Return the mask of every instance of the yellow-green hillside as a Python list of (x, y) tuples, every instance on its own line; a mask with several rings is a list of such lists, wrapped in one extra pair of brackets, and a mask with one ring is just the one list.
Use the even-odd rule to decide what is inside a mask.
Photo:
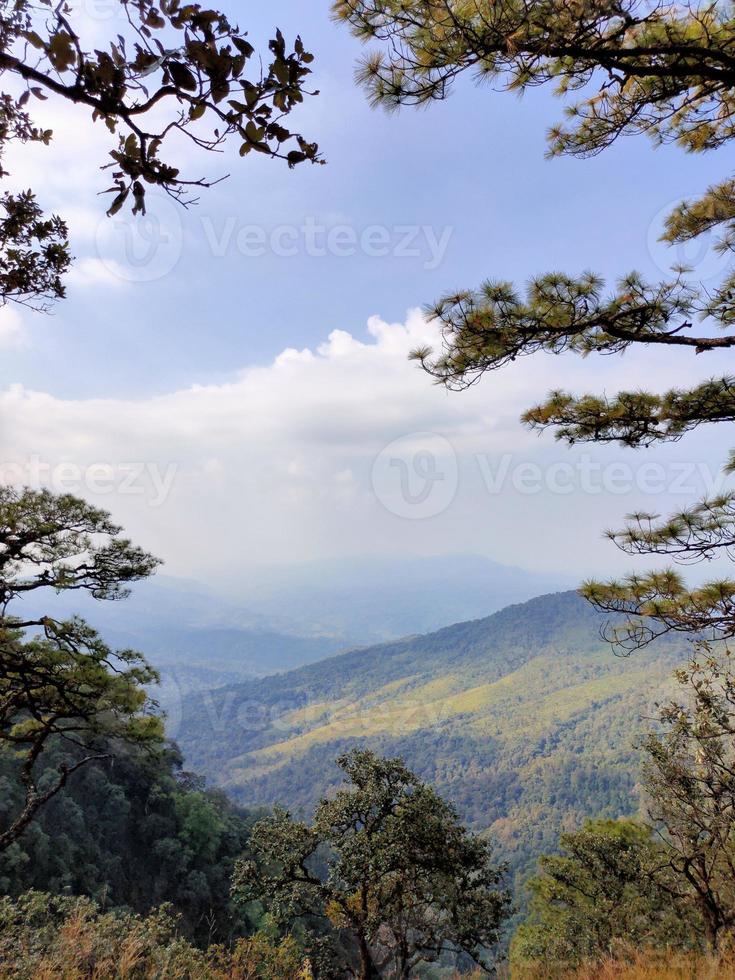
[(456, 625), (432, 634), (347, 653), (289, 673), (192, 697), (185, 705), (180, 739), (188, 760), (247, 805), (280, 803), (308, 812), (314, 802), (338, 780), (333, 758), (345, 747), (361, 741), (389, 754), (398, 754), (454, 802), (473, 826), (493, 830), (516, 872), (523, 875), (540, 851), (552, 847), (560, 828), (573, 826), (586, 815), (619, 815), (637, 808), (635, 737), (654, 700), (661, 698), (683, 647), (664, 643), (628, 658), (616, 657), (600, 635), (601, 618), (574, 593), (561, 593), (514, 606), (483, 620)]

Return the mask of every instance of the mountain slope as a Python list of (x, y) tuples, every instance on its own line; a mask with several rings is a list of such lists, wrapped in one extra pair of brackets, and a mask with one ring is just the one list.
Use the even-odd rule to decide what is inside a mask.
[(18, 611), (28, 615), (39, 616), (49, 613), (61, 617), (80, 615), (96, 628), (112, 647), (140, 649), (161, 673), (162, 683), (155, 696), (169, 712), (181, 696), (192, 690), (206, 689), (286, 670), (319, 660), (349, 646), (340, 638), (325, 635), (303, 634), (284, 623), (282, 629), (273, 629), (268, 618), (216, 595), (196, 583), (158, 575), (151, 580), (135, 584), (126, 602), (101, 602), (81, 593), (62, 593), (38, 607), (30, 596)]
[(683, 645), (661, 644), (627, 659), (616, 658), (600, 635), (601, 617), (574, 593), (560, 593), (514, 606), (481, 620), (451, 626), (435, 633), (346, 653), (291, 672), (190, 697), (184, 703), (178, 737), (190, 766), (205, 772), (244, 804), (280, 803), (308, 812), (318, 797), (338, 782), (333, 758), (348, 745), (366, 742), (385, 754), (398, 754), (449, 798), (473, 826), (493, 830), (517, 873), (524, 875), (540, 850), (552, 848), (559, 830), (593, 814), (619, 815), (634, 808), (637, 767), (633, 739), (653, 700), (665, 693), (671, 671), (683, 654)]

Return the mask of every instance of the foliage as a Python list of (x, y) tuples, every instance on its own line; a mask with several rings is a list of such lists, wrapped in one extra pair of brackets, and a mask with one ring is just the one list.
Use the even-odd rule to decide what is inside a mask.
[[(437, 961), (444, 952), (465, 953), (482, 963), (498, 940), (500, 928), (509, 911), (509, 895), (499, 887), (503, 869), (493, 863), (490, 843), (466, 832), (452, 807), (410, 772), (399, 759), (382, 759), (368, 750), (352, 750), (337, 761), (350, 783), (317, 806), (312, 826), (299, 822), (282, 809), (254, 826), (250, 843), (256, 859), (239, 863), (234, 888), (241, 901), (262, 901), (282, 928), (322, 920), (331, 924), (336, 946), (346, 944), (348, 958), (341, 971), (363, 978), (383, 976), (408, 977), (417, 964)], [(326, 865), (326, 873), (320, 873), (320, 858)]]
[(0, 199), (0, 291), (0, 305), (12, 301), (45, 311), (53, 300), (63, 298), (65, 294), (62, 278), (70, 263), (67, 225), (57, 216), (46, 218), (30, 190), (19, 194), (4, 193)]
[(238, 942), (230, 949), (214, 946), (202, 952), (180, 936), (176, 919), (165, 906), (145, 917), (119, 912), (104, 912), (88, 899), (50, 896), (39, 892), (29, 892), (15, 900), (0, 898), (0, 977), (4, 980), (43, 980), (53, 977), (77, 980), (116, 976), (130, 980), (151, 980), (164, 976), (173, 980), (268, 980), (276, 976), (285, 980), (310, 980), (311, 972), (293, 940), (287, 938), (275, 945), (262, 934)]
[[(91, 112), (91, 121), (103, 123), (115, 141), (105, 170), (111, 170), (109, 216), (131, 203), (133, 214), (146, 214), (146, 189), (155, 186), (184, 204), (192, 202), (192, 189), (211, 186), (217, 179), (183, 175), (169, 144), (187, 141), (200, 150), (220, 153), (229, 142), (237, 143), (241, 158), (254, 151), (284, 161), (292, 168), (305, 161), (322, 162), (317, 145), (286, 126), (290, 114), (304, 101), (312, 57), (298, 36), (290, 47), (277, 29), (265, 54), (258, 54), (245, 33), (221, 11), (177, 0), (112, 0), (117, 26), (105, 40), (89, 34), (84, 12), (65, 0), (15, 0), (0, 9), (0, 70), (5, 86), (0, 95), (0, 177), (6, 175), (1, 159), (9, 141), (49, 145), (54, 131), (35, 124), (29, 106), (36, 100), (64, 100)], [(31, 189), (19, 195), (5, 194), (0, 201), (4, 214), (0, 219), (0, 305), (14, 300), (42, 311), (64, 294), (62, 277), (70, 262), (67, 226), (57, 214), (45, 219)]]
[[(621, 623), (617, 621), (606, 627), (606, 634), (619, 653), (625, 654), (646, 645), (654, 639), (673, 632), (687, 634), (696, 641), (698, 637), (708, 637), (713, 641), (729, 640), (735, 633), (735, 580), (722, 580), (707, 582), (695, 587), (688, 587), (679, 573), (670, 568), (641, 575), (633, 573), (619, 581), (606, 583), (587, 582), (581, 592), (599, 608), (609, 612), (622, 614), (627, 618)], [(686, 522), (695, 521), (700, 506), (686, 515), (676, 515), (667, 522), (673, 536), (672, 523), (682, 517)], [(727, 510), (735, 498), (728, 495)], [(709, 511), (713, 505), (709, 501), (705, 506)], [(647, 520), (655, 515), (644, 515), (642, 519)], [(733, 529), (727, 528), (727, 537), (731, 535)], [(631, 515), (636, 519), (641, 519), (642, 515)]]
[(239, 143), (242, 156), (253, 150), (286, 160), (289, 166), (318, 158), (317, 147), (283, 127), (283, 120), (303, 99), (312, 58), (298, 37), (291, 52), (279, 30), (269, 42), (269, 62), (250, 71), (251, 63), (259, 63), (253, 46), (242, 31), (220, 11), (173, 0), (116, 0), (125, 29), (91, 51), (86, 47), (70, 3), (22, 0), (7, 8), (0, 19), (0, 69), (22, 83), (19, 97), (3, 96), (4, 139), (48, 142), (52, 134), (33, 126), (27, 108), (30, 98), (58, 97), (92, 110), (93, 119), (101, 121), (119, 141), (111, 153), (115, 196), (109, 213), (119, 210), (130, 195), (134, 210), (144, 212), (145, 185), (156, 185), (180, 199), (190, 186), (207, 186), (206, 180), (181, 177), (179, 168), (159, 158), (166, 139), (182, 135), (200, 149), (218, 150), (231, 138)]
[[(0, 747), (21, 761), (18, 776), (25, 790), (25, 796), (19, 812), (0, 828), (0, 852), (17, 839), (42, 807), (65, 786), (70, 775), (101, 755), (92, 743), (97, 735), (105, 734), (113, 751), (116, 741), (156, 746), (163, 737), (162, 720), (153, 713), (144, 685), (154, 682), (157, 676), (140, 655), (132, 651), (111, 651), (92, 630), (80, 621), (74, 621), (55, 631), (52, 639), (35, 639), (21, 643), (18, 632), (0, 628)], [(37, 776), (38, 762), (52, 738), (60, 738), (81, 749), (74, 759), (60, 764), (54, 778), (47, 772), (42, 785)]]
[(729, 6), (647, 7), (625, 0), (613, 4), (568, 6), (555, 0), (493, 4), (475, 0), (457, 5), (438, 0), (339, 0), (334, 4), (335, 16), (349, 23), (358, 38), (384, 41), (384, 51), (364, 59), (360, 76), (375, 102), (391, 105), (413, 104), (445, 97), (452, 81), (465, 71), (515, 91), (552, 81), (560, 94), (578, 91), (590, 83), (600, 82), (569, 111), (570, 127), (551, 130), (551, 152), (587, 155), (602, 150), (623, 132), (644, 132), (658, 141), (673, 140), (694, 151), (726, 143), (732, 131), (727, 112), (716, 115), (716, 108), (728, 108), (735, 72), (731, 51), (733, 24)]
[(679, 668), (674, 675), (678, 686), (673, 698), (659, 705), (657, 724), (644, 739), (643, 783), (650, 826), (629, 823), (589, 822), (581, 832), (561, 835), (562, 856), (546, 855), (540, 860), (542, 875), (532, 881), (531, 915), (518, 931), (512, 944), (515, 961), (533, 971), (533, 964), (542, 964), (564, 976), (564, 969), (616, 957), (618, 945), (659, 949), (703, 948), (703, 940), (710, 954), (721, 955), (733, 949), (735, 922), (735, 678), (730, 651), (699, 644), (698, 657)]
[[(516, 92), (550, 83), (567, 101), (567, 123), (549, 129), (549, 154), (586, 157), (603, 151), (624, 134), (646, 134), (657, 143), (673, 141), (691, 153), (727, 146), (734, 137), (735, 20), (731, 3), (640, 4), (637, 0), (618, 0), (614, 3), (569, 3), (564, 0), (466, 0), (335, 0), (334, 11), (363, 41), (378, 40), (379, 49), (364, 59), (358, 73), (373, 102), (391, 107), (445, 98), (454, 80), (468, 70), (481, 81)], [(442, 325), (443, 350), (420, 349), (413, 354), (430, 374), (450, 388), (465, 386), (523, 356), (539, 353), (597, 355), (621, 354), (635, 346), (676, 347), (699, 354), (735, 346), (732, 269), (714, 290), (696, 282), (685, 268), (674, 268), (666, 281), (649, 282), (635, 270), (622, 275), (611, 289), (592, 271), (576, 275), (553, 271), (534, 277), (524, 294), (508, 282), (489, 281), (478, 289), (449, 294), (427, 310)], [(568, 442), (616, 442), (629, 447), (676, 439), (702, 424), (733, 420), (733, 376), (707, 378), (686, 390), (620, 392), (614, 396), (553, 391), (543, 403), (526, 411), (524, 421), (534, 429), (556, 428), (557, 437)], [(607, 583), (587, 582), (582, 593), (602, 611), (624, 614), (628, 622), (610, 637), (625, 653), (645, 645), (659, 633), (674, 630), (696, 635), (704, 628), (712, 640), (735, 636), (735, 581), (726, 579), (689, 591), (674, 573), (663, 571)], [(732, 491), (666, 520), (655, 514), (632, 515), (634, 541), (627, 530), (611, 538), (628, 552), (664, 554), (678, 561), (727, 553), (735, 536)], [(735, 179), (729, 177), (710, 187), (698, 200), (682, 202), (667, 218), (663, 238), (672, 244), (715, 232), (721, 253), (735, 249)], [(681, 527), (695, 529), (682, 548)], [(651, 629), (645, 617), (659, 621)]]
[[(112, 521), (108, 513), (68, 494), (57, 495), (47, 490), (37, 491), (3, 486), (0, 490), (0, 615), (8, 622), (8, 603), (41, 590), (70, 591), (85, 591), (97, 599), (116, 600), (127, 597), (129, 585), (151, 575), (160, 562), (119, 535), (121, 528)], [(30, 618), (13, 618), (9, 620), (17, 628), (40, 627), (51, 634), (58, 625), (49, 614)]]
[(730, 652), (713, 650), (705, 645), (699, 649), (700, 658), (677, 670), (678, 696), (660, 710), (661, 731), (651, 732), (644, 743), (646, 754), (644, 783), (649, 799), (649, 815), (667, 831), (662, 837), (668, 865), (679, 881), (678, 893), (690, 898), (700, 914), (708, 944), (716, 950), (726, 936), (732, 937), (735, 926), (735, 675)]
[[(144, 915), (160, 904), (171, 904), (177, 913), (183, 933), (198, 944), (210, 941), (225, 942), (249, 930), (250, 924), (230, 903), (230, 881), (236, 858), (245, 853), (252, 816), (236, 808), (222, 793), (203, 788), (203, 781), (182, 770), (179, 752), (173, 747), (153, 753), (129, 745), (113, 748), (98, 738), (95, 749), (104, 757), (89, 764), (40, 813), (21, 838), (0, 855), (0, 891), (17, 897), (26, 890), (91, 896), (102, 909), (125, 907)], [(17, 766), (9, 757), (0, 755), (0, 820), (18, 808), (22, 791), (17, 778)], [(74, 748), (57, 739), (49, 747), (40, 781), (75, 759)]]
[[(81, 618), (62, 621), (48, 614), (13, 616), (9, 610), (10, 603), (46, 592), (83, 591), (99, 599), (123, 599), (128, 584), (150, 575), (158, 561), (121, 537), (107, 514), (70, 495), (57, 496), (49, 492), (0, 488), (0, 748), (19, 760), (18, 776), (25, 793), (16, 815), (8, 815), (0, 829), (0, 852), (18, 839), (41, 808), (65, 787), (69, 776), (101, 755), (91, 744), (102, 735), (110, 747), (127, 742), (151, 746), (161, 744), (163, 726), (145, 689), (158, 677), (141, 655), (131, 650), (112, 651)], [(61, 762), (54, 777), (47, 770), (42, 786), (37, 775), (38, 763), (52, 740), (62, 739), (79, 750), (72, 759)]]
[(673, 873), (668, 880), (662, 878), (659, 869), (668, 864), (664, 847), (654, 837), (651, 828), (629, 821), (588, 821), (580, 831), (562, 834), (560, 840), (561, 855), (545, 855), (540, 860), (541, 875), (529, 882), (532, 893), (530, 913), (513, 938), (512, 959), (519, 964), (542, 964), (547, 968), (568, 968), (589, 959), (599, 960), (614, 952), (616, 945), (624, 942), (640, 947), (690, 947), (696, 944), (696, 923), (685, 905), (672, 901)]

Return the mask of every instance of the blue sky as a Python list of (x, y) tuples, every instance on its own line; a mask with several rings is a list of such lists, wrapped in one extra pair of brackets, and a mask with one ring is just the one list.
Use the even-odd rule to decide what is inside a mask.
[[(723, 154), (692, 158), (672, 147), (655, 150), (642, 138), (626, 139), (595, 160), (544, 160), (545, 130), (562, 112), (548, 90), (517, 98), (462, 81), (446, 103), (390, 115), (370, 109), (352, 79), (361, 46), (329, 18), (328, 4), (255, 4), (241, 23), (262, 43), (277, 24), (289, 39), (298, 31), (316, 58), (314, 84), (321, 92), (292, 120), (308, 138), (319, 141), (328, 165), (289, 169), (263, 158), (185, 154), (190, 172), (233, 175), (185, 213), (164, 200), (151, 202), (155, 234), (164, 238), (150, 266), (128, 263), (150, 231), (128, 218), (110, 223), (95, 192), (107, 185), (97, 168), (108, 149), (105, 130), (90, 135), (83, 112), (47, 104), (58, 137), (51, 149), (14, 151), (8, 162), (18, 184), (33, 183), (42, 201), (70, 218), (77, 261), (66, 300), (50, 318), (6, 312), (0, 326), (0, 386), (5, 398), (3, 459), (19, 465), (31, 455), (56, 464), (175, 467), (177, 475), (164, 505), (150, 506), (150, 495), (107, 491), (109, 504), (135, 533), (169, 559), (170, 571), (195, 576), (210, 566), (400, 549), (411, 553), (472, 550), (529, 567), (554, 565), (554, 553), (539, 555), (538, 534), (570, 513), (569, 496), (541, 492), (534, 498), (527, 541), (508, 529), (528, 517), (529, 501), (511, 490), (488, 501), (477, 459), (510, 453), (545, 467), (565, 458), (565, 449), (524, 434), (515, 420), (520, 410), (555, 385), (608, 388), (650, 381), (655, 388), (724, 370), (724, 360), (703, 363), (687, 354), (639, 355), (614, 363), (531, 361), (465, 395), (446, 395), (405, 363), (405, 352), (424, 330), (414, 309), (452, 289), (475, 286), (487, 276), (520, 280), (553, 267), (574, 273), (588, 267), (610, 277), (635, 267), (655, 277), (677, 257), (655, 242), (665, 208), (723, 175)], [(410, 436), (425, 431), (449, 442), (460, 469), (459, 492), (439, 515), (407, 521), (375, 500), (375, 462), (390, 443), (426, 444)], [(602, 559), (599, 529), (639, 503), (638, 490), (620, 494), (603, 489), (601, 495), (573, 491), (579, 525), (566, 561), (583, 571)], [(723, 436), (705, 435), (649, 458), (716, 468), (727, 447)], [(310, 225), (343, 239), (344, 254), (309, 255), (302, 228)], [(376, 225), (385, 256), (368, 255), (356, 242)], [(722, 268), (711, 255), (693, 257), (706, 278)], [(684, 506), (687, 498), (655, 493), (656, 506)], [(617, 449), (594, 456), (605, 463), (631, 458)], [(236, 553), (231, 553), (233, 515), (239, 515)], [(274, 255), (274, 233), (291, 253)], [(183, 527), (195, 546), (187, 550), (180, 538)], [(79, 492), (99, 493), (86, 481)], [(561, 528), (551, 547), (562, 547)]]

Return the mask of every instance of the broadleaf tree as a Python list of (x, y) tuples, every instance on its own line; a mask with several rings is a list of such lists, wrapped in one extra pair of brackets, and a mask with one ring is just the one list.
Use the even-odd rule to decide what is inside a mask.
[[(335, 0), (334, 15), (364, 41), (378, 44), (360, 63), (358, 74), (374, 104), (393, 108), (447, 98), (455, 80), (466, 72), (494, 88), (517, 92), (548, 83), (565, 101), (565, 121), (549, 130), (549, 155), (591, 156), (602, 152), (624, 134), (644, 134), (657, 143), (673, 142), (687, 152), (705, 152), (731, 143), (735, 134), (735, 9), (731, 3), (650, 4), (627, 0), (605, 3), (531, 0)], [(714, 289), (705, 289), (687, 269), (674, 267), (665, 281), (651, 281), (634, 270), (622, 270), (618, 281), (607, 284), (592, 271), (574, 275), (555, 270), (537, 275), (525, 289), (492, 279), (477, 288), (446, 296), (426, 309), (442, 325), (442, 349), (418, 349), (413, 356), (440, 384), (460, 389), (522, 357), (538, 353), (616, 356), (636, 347), (678, 348), (697, 356), (698, 369), (712, 352), (735, 347), (735, 270), (731, 269)], [(635, 448), (675, 440), (703, 425), (735, 419), (735, 375), (711, 375), (687, 388), (662, 392), (622, 391), (614, 395), (554, 391), (522, 417), (533, 430), (554, 429), (557, 438), (567, 442), (611, 442)], [(735, 636), (735, 579), (725, 578), (692, 589), (674, 568), (610, 582), (588, 582), (583, 591), (600, 609), (624, 614), (625, 622), (610, 636), (625, 652), (672, 630), (720, 639)], [(645, 513), (631, 515), (629, 527), (610, 536), (625, 552), (662, 554), (677, 562), (728, 554), (735, 543), (735, 494), (729, 491), (669, 517)], [(735, 178), (727, 175), (695, 199), (682, 202), (667, 217), (663, 238), (679, 244), (713, 233), (720, 253), (735, 250)]]
[[(33, 121), (33, 105), (48, 99), (75, 105), (108, 130), (113, 144), (105, 168), (111, 172), (103, 191), (110, 195), (108, 212), (111, 216), (130, 204), (134, 214), (145, 213), (147, 188), (156, 187), (186, 205), (198, 189), (211, 186), (225, 175), (204, 176), (181, 171), (182, 141), (199, 150), (217, 153), (233, 143), (242, 157), (255, 152), (282, 160), (289, 167), (322, 161), (317, 144), (288, 126), (290, 114), (312, 93), (307, 84), (313, 58), (299, 36), (289, 45), (280, 30), (274, 30), (267, 52), (258, 52), (244, 31), (222, 11), (179, 0), (113, 0), (109, 36), (100, 40), (100, 23), (87, 16), (84, 6), (56, 0), (15, 0), (0, 8), (0, 177), (7, 176), (2, 159), (9, 142), (50, 144), (54, 131)], [(5, 213), (0, 219), (0, 302), (16, 300), (41, 309), (64, 294), (61, 278), (70, 261), (66, 224), (56, 215), (45, 219), (31, 189), (21, 194), (6, 194), (0, 201)]]
[(538, 875), (529, 881), (531, 896), (529, 914), (513, 936), (510, 958), (516, 967), (537, 967), (539, 973), (570, 970), (586, 961), (596, 961), (615, 954), (617, 944), (640, 947), (692, 948), (698, 945), (700, 921), (669, 865), (667, 849), (657, 838), (652, 828), (631, 820), (588, 820), (581, 829), (560, 835), (559, 853), (540, 857)]
[(254, 826), (249, 844), (253, 858), (240, 862), (234, 877), (234, 891), (242, 902), (260, 901), (283, 930), (304, 930), (323, 959), (325, 943), (330, 949), (332, 966), (327, 969), (327, 976), (353, 976), (366, 980), (383, 976), (408, 978), (419, 965), (436, 962), (443, 956), (464, 956), (484, 967), (492, 964), (502, 926), (510, 911), (509, 895), (502, 885), (503, 868), (493, 860), (490, 841), (470, 834), (460, 823), (454, 809), (409, 770), (400, 759), (383, 759), (371, 751), (354, 749), (341, 756), (337, 763), (349, 781), (334, 796), (320, 801), (311, 824), (302, 823), (281, 809)]

